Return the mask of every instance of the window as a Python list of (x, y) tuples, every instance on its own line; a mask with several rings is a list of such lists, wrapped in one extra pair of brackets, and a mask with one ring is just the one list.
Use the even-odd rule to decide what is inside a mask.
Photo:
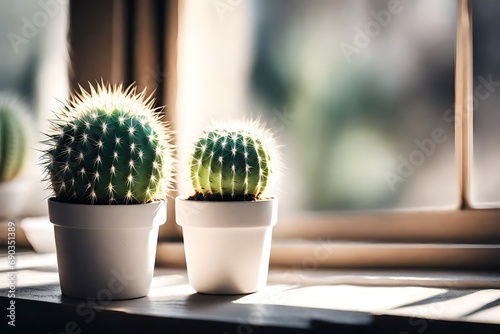
[[(248, 117), (261, 117), (276, 134), (283, 147), (284, 169), (279, 195), (283, 214), (301, 211), (377, 210), (386, 209), (457, 208), (459, 200), (454, 152), (454, 88), (456, 17), (456, 1), (421, 1), (407, 3), (383, 0), (355, 2), (335, 1), (254, 1), (231, 7), (219, 7), (213, 3), (200, 4), (195, 1), (186, 1), (180, 39), (179, 128), (185, 129), (197, 118), (195, 126), (203, 126), (212, 119)], [(186, 179), (180, 170), (181, 179)]]
[[(471, 145), (468, 128), (473, 123), (467, 103), (472, 80), (470, 1), (436, 1), (423, 0), (412, 2), (384, 1), (306, 1), (199, 2), (186, 0), (179, 3), (177, 128), (184, 130), (177, 135), (181, 158), (186, 158), (188, 145), (199, 130), (213, 119), (219, 120), (246, 117), (259, 117), (273, 128), (284, 147), (286, 169), (279, 189), (281, 222), (274, 231), (277, 237), (315, 239), (396, 242), (497, 243), (500, 239), (499, 212), (495, 210), (481, 211), (469, 210), (469, 162)], [(180, 168), (178, 189), (180, 193), (190, 192), (187, 170)], [(473, 6), (489, 7), (483, 11), (494, 17), (490, 3), (480, 2)], [(485, 154), (492, 158), (496, 155), (484, 147)], [(484, 29), (492, 29), (487, 20), (483, 23)], [(492, 59), (495, 52), (482, 51)], [(493, 182), (486, 182), (495, 194)], [(484, 121), (493, 129), (492, 122)]]
[(492, 1), (472, 1), (473, 15), (473, 55), (474, 63), (473, 72), (474, 78), (473, 85), (473, 93), (471, 101), (474, 114), (473, 131), (473, 138), (471, 206), (481, 208), (497, 208), (500, 203), (500, 178), (497, 171), (500, 165), (500, 154), (496, 146), (500, 141), (500, 120), (497, 106), (500, 98), (500, 68), (496, 59), (495, 55), (500, 46), (498, 38), (500, 27), (496, 19), (500, 11), (500, 4)]

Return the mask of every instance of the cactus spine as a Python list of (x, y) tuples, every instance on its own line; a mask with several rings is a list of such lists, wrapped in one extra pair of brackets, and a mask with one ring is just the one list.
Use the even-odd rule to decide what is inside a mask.
[(203, 136), (199, 138), (195, 145), (190, 161), (190, 175), (195, 194), (194, 199), (223, 200), (247, 200), (262, 199), (275, 171), (277, 158), (273, 139), (270, 133), (261, 129), (257, 122), (252, 123), (227, 123), (215, 126), (210, 130), (204, 132)]
[(19, 174), (26, 160), (29, 142), (26, 127), (31, 126), (28, 122), (28, 114), (24, 105), (15, 97), (3, 94), (0, 98), (0, 182), (6, 182), (11, 180)]
[(161, 120), (153, 106), (154, 101), (149, 97), (145, 97), (145, 91), (138, 93), (133, 85), (124, 90), (121, 85), (112, 87), (101, 84), (96, 89), (90, 85), (90, 93), (80, 87), (81, 94), (74, 93), (53, 122), (53, 133), (48, 135), (48, 148), (45, 153), (46, 173), (58, 201), (85, 204), (132, 204), (145, 203), (164, 198), (172, 182), (172, 151), (170, 132)]

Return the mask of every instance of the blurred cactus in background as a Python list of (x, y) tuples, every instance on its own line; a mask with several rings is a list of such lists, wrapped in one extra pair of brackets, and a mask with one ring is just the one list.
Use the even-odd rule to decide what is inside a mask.
[(22, 170), (26, 162), (29, 142), (28, 137), (30, 135), (27, 130), (30, 126), (29, 119), (29, 115), (25, 106), (15, 95), (7, 94), (2, 94), (0, 97), (0, 182), (6, 182), (15, 178)]
[(96, 87), (90, 86), (90, 93), (80, 87), (81, 92), (73, 94), (69, 101), (57, 115), (57, 119), (53, 120), (53, 131), (48, 137), (44, 161), (48, 178), (58, 201), (85, 204), (133, 204), (144, 203), (165, 198), (173, 179), (173, 148), (171, 144), (171, 135), (165, 123), (161, 121), (160, 113), (153, 107), (154, 99), (145, 96), (145, 91), (138, 94), (134, 85), (123, 90), (122, 85), (113, 87), (102, 84)]
[(260, 127), (256, 121), (252, 123), (228, 123), (217, 125), (205, 132), (203, 136), (197, 140), (190, 162), (191, 180), (196, 193), (193, 199), (222, 200), (249, 200), (262, 199), (275, 174), (277, 166), (277, 152), (272, 135)]

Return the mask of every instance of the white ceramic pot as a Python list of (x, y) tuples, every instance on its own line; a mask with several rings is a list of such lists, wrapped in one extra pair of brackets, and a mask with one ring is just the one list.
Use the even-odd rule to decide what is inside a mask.
[(159, 226), (166, 222), (166, 206), (164, 200), (146, 204), (126, 205), (89, 205), (62, 203), (49, 198), (48, 203), (50, 220), (54, 225), (59, 276), (62, 293), (67, 296), (86, 299), (115, 300), (143, 297), (148, 293), (153, 275)]
[(189, 282), (197, 292), (211, 294), (243, 294), (255, 292), (266, 285), (271, 247), (272, 227), (277, 223), (277, 212), (278, 202), (277, 198), (259, 201), (195, 201), (179, 196), (176, 200), (176, 222), (183, 228), (184, 246)]
[(24, 210), (26, 202), (26, 197), (30, 195), (30, 185), (28, 181), (24, 180), (11, 180), (13, 181), (4, 182), (0, 183), (0, 219), (9, 219), (7, 220), (23, 218), (24, 214)]

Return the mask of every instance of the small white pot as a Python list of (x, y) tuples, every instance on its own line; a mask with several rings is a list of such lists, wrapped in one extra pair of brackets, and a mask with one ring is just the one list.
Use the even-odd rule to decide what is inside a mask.
[(25, 180), (18, 179), (14, 180), (0, 183), (0, 219), (7, 219), (9, 220), (22, 218), (24, 215), (24, 210), (26, 202), (26, 197), (30, 195), (30, 183)]
[(166, 206), (164, 200), (145, 204), (127, 205), (92, 205), (61, 203), (49, 198), (48, 203), (50, 220), (54, 225), (59, 276), (62, 293), (67, 296), (86, 299), (115, 300), (143, 297), (148, 293), (153, 275), (159, 226), (166, 222)]
[(176, 200), (176, 222), (183, 228), (184, 244), (189, 283), (197, 292), (211, 294), (243, 294), (255, 292), (265, 286), (267, 280), (272, 234), (272, 227), (277, 223), (277, 212), (278, 202), (277, 198), (259, 201), (199, 201), (189, 200), (185, 197), (179, 196)]

